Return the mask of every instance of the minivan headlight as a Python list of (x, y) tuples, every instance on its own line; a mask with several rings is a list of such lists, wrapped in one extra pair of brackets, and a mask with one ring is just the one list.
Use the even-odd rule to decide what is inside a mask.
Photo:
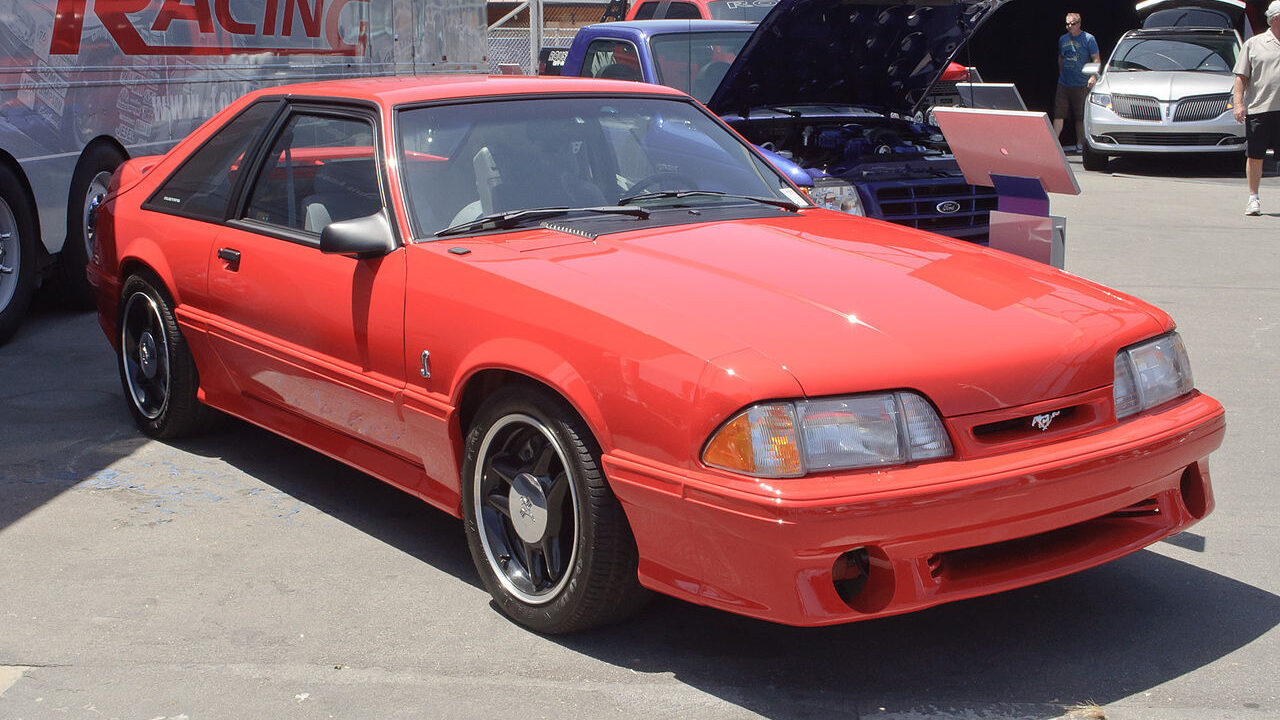
[(1112, 109), (1111, 105), (1112, 99), (1110, 94), (1094, 92), (1089, 95), (1089, 99), (1092, 104), (1109, 109)]
[(884, 466), (950, 457), (954, 452), (943, 423), (933, 406), (919, 394), (902, 391), (810, 400), (761, 403), (740, 411), (712, 435), (705, 447), (702, 461), (711, 466), (761, 478), (797, 477), (813, 472)]
[(1194, 386), (1189, 360), (1183, 342), (1176, 331), (1123, 349), (1115, 356), (1113, 395), (1116, 418), (1120, 419), (1154, 407), (1191, 392)]

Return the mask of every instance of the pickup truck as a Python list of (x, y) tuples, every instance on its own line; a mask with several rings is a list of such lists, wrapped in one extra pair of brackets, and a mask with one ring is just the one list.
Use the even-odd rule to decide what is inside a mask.
[(917, 110), (930, 86), (940, 77), (960, 47), (989, 15), (1007, 0), (934, 0), (910, 4), (864, 1), (837, 4), (824, 0), (781, 0), (761, 23), (707, 20), (649, 20), (603, 23), (583, 27), (572, 40), (561, 75), (620, 79), (673, 86), (695, 97), (768, 156), (821, 205), (981, 243), (988, 241), (989, 213), (997, 205), (994, 189), (967, 184), (939, 129), (924, 122)]

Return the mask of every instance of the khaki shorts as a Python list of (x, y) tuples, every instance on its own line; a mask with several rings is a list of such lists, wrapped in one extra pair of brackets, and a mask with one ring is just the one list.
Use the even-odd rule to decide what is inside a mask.
[(1064, 86), (1059, 84), (1056, 91), (1054, 105), (1054, 118), (1063, 120), (1072, 119), (1082, 121), (1084, 116), (1084, 104), (1090, 89), (1087, 85), (1078, 87), (1072, 86)]

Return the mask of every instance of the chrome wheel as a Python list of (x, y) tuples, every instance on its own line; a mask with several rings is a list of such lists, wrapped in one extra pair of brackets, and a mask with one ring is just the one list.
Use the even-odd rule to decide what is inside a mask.
[(139, 291), (128, 296), (122, 313), (120, 350), (122, 367), (131, 401), (138, 412), (148, 420), (156, 420), (165, 410), (170, 396), (170, 351), (164, 323), (157, 302), (145, 292)]
[(0, 197), (0, 310), (6, 308), (12, 300), (18, 285), (22, 258), (18, 226), (12, 210), (7, 202)]
[(568, 584), (578, 551), (578, 499), (569, 458), (548, 427), (529, 415), (515, 413), (504, 416), (488, 428), (480, 446), (472, 480), (474, 517), (487, 562), (505, 591), (531, 606), (552, 602)]
[(98, 173), (90, 180), (82, 205), (82, 226), (84, 230), (83, 235), (85, 246), (85, 257), (89, 259), (93, 257), (97, 210), (101, 205), (107, 193), (109, 184), (112, 176), (112, 172), (103, 171)]

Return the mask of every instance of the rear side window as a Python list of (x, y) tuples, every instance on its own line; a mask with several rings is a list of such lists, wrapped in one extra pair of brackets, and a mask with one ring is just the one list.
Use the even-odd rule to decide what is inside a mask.
[(246, 155), (262, 128), (268, 124), (278, 107), (278, 102), (265, 102), (252, 105), (214, 134), (179, 167), (147, 202), (146, 208), (211, 221), (222, 221), (225, 217), (229, 199), (239, 171), (243, 166)]
[(636, 81), (643, 81), (637, 50), (632, 43), (625, 41), (602, 39), (594, 41), (588, 46), (583, 63), (582, 75), (589, 77)]
[(653, 1), (642, 3), (638, 8), (633, 19), (640, 20), (653, 19), (660, 2)]

